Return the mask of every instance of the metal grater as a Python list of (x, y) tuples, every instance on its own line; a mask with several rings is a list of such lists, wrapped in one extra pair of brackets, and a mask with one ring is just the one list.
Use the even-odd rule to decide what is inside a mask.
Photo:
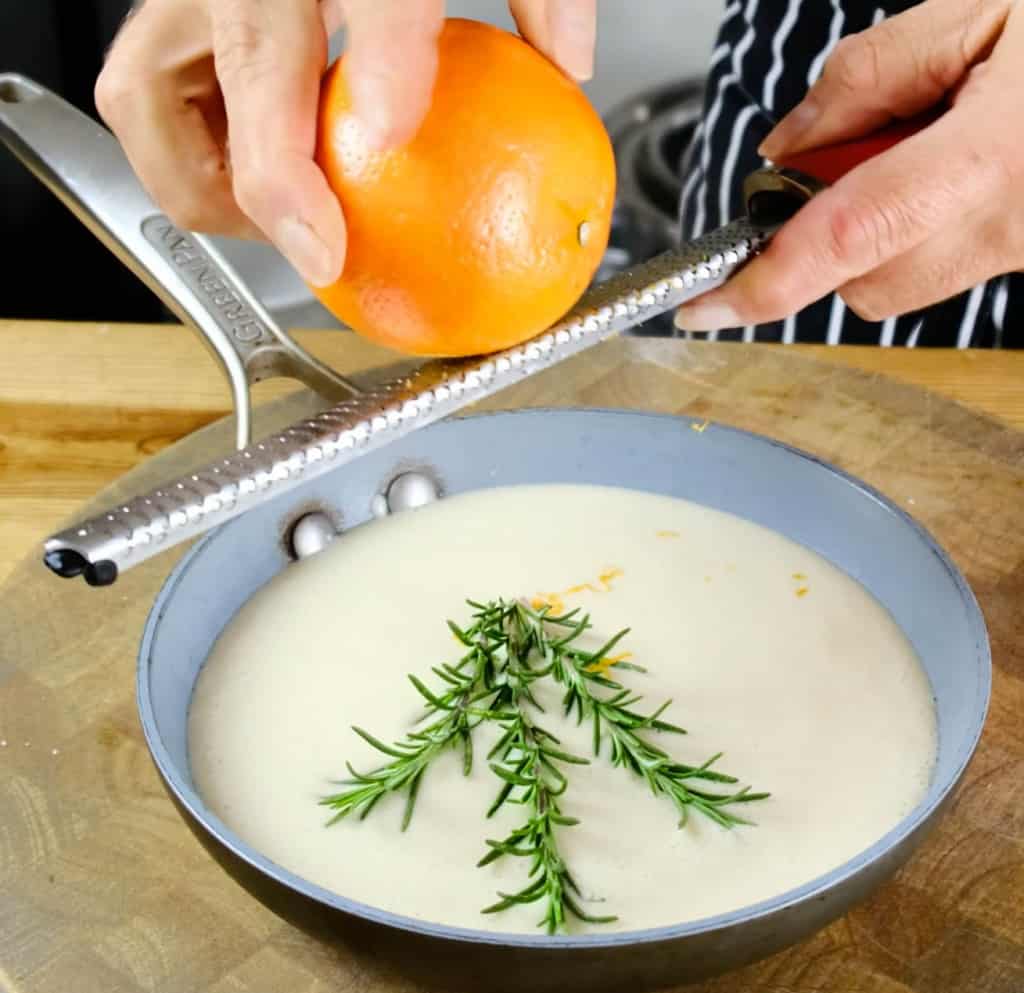
[[(590, 288), (563, 320), (518, 347), (474, 359), (428, 361), (407, 375), (362, 390), (309, 355), (279, 327), (207, 238), (177, 229), (148, 198), (112, 135), (51, 92), (21, 75), (0, 75), (0, 137), (39, 178), (184, 321), (198, 331), (225, 369), (235, 402), (238, 451), (52, 536), (44, 544), (44, 561), (61, 577), (83, 576), (90, 585), (109, 585), (122, 571), (233, 518), (286, 491), (455, 412), (722, 284), (763, 248), (785, 220), (820, 188), (812, 179), (788, 170), (762, 169), (748, 177), (745, 189), (749, 215)], [(277, 374), (299, 379), (336, 405), (263, 440), (251, 442), (249, 384)]]

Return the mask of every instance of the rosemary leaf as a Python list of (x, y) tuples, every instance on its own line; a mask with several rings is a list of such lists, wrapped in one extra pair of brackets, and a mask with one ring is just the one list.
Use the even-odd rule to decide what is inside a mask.
[(434, 709), (445, 710), (452, 709), (453, 705), (445, 702), (434, 694), (414, 675), (410, 674), (408, 678), (417, 691), (421, 694)]
[(471, 730), (467, 727), (461, 730), (461, 735), (463, 743), (463, 775), (467, 777), (471, 774), (473, 762), (473, 747)]
[(358, 726), (354, 726), (352, 730), (366, 741), (377, 750), (400, 759), (407, 757), (409, 751), (405, 750), (400, 751), (395, 747), (388, 746)]
[[(410, 783), (407, 795), (407, 799), (402, 822), (401, 827), (404, 832), (407, 829), (412, 817), (420, 783), (424, 772), (424, 767), (421, 767), (413, 776)], [(380, 799), (380, 793), (376, 799)]]

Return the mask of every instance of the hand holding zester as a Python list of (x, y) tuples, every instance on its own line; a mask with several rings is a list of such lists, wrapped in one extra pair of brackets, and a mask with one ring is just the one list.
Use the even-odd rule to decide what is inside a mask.
[(947, 100), (952, 107), (914, 136), (856, 168), (835, 181), (780, 232), (763, 254), (726, 286), (689, 303), (677, 315), (677, 325), (691, 331), (706, 331), (778, 321), (836, 290), (855, 313), (868, 320), (881, 320), (940, 302), (995, 276), (1024, 269), (1024, 206), (1019, 198), (1024, 169), (1024, 88), (1024, 6), (1005, 0), (966, 4), (963, 0), (928, 0), (917, 7), (840, 41), (808, 96), (775, 128), (759, 149), (767, 158), (797, 164), (808, 150), (867, 135), (893, 119), (909, 118)]

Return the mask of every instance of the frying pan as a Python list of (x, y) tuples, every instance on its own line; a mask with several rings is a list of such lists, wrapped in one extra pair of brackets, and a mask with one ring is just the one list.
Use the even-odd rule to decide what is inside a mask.
[[(153, 605), (138, 657), (138, 705), (147, 744), (173, 801), (200, 841), (232, 876), (279, 915), (325, 938), (335, 933), (368, 947), (434, 988), (527, 991), (644, 990), (706, 977), (765, 956), (811, 934), (872, 892), (908, 858), (945, 809), (976, 745), (985, 718), (990, 690), (990, 659), (985, 627), (973, 595), (953, 563), (925, 532), (884, 496), (811, 456), (754, 434), (712, 425), (699, 434), (686, 418), (605, 410), (534, 410), (471, 416), (442, 422), (300, 488), (292, 497), (256, 508), (205, 537), (179, 563)], [(301, 567), (283, 536), (314, 508), (354, 530), (373, 520), (372, 506), (410, 477), (427, 480), (440, 498), (493, 486), (561, 482), (616, 485), (689, 499), (764, 525), (815, 551), (858, 581), (887, 608), (917, 651), (932, 687), (938, 720), (939, 753), (927, 794), (890, 832), (845, 864), (806, 885), (751, 907), (706, 920), (644, 931), (567, 937), (492, 934), (425, 923), (376, 909), (319, 888), (274, 864), (239, 838), (208, 809), (190, 779), (186, 721), (192, 688), (218, 634), (247, 600), (282, 570)]]
[[(138, 653), (137, 711), (149, 751), (171, 801), (205, 849), (240, 885), (281, 916), (324, 940), (356, 941), (432, 988), (507, 991), (646, 990), (698, 980), (759, 959), (811, 935), (867, 896), (912, 855), (946, 810), (976, 748), (988, 712), (992, 664), (983, 616), (961, 572), (927, 532), (884, 495), (813, 456), (758, 435), (714, 425), (697, 434), (688, 419), (596, 409), (511, 412), (442, 419), (293, 484), (207, 532), (175, 567), (152, 606)], [(275, 576), (384, 512), (400, 512), (429, 500), (488, 487), (551, 482), (624, 486), (685, 499), (764, 525), (819, 554), (859, 583), (887, 609), (915, 649), (931, 685), (938, 727), (938, 754), (925, 796), (892, 829), (843, 865), (793, 890), (713, 918), (639, 931), (584, 935), (498, 934), (408, 918), (328, 892), (280, 867), (238, 837), (209, 810), (192, 782), (186, 731), (193, 686), (214, 642), (242, 605)], [(199, 285), (182, 277), (139, 231), (139, 219), (155, 212), (107, 144), (92, 170), (72, 169), (64, 177), (49, 159), (49, 180), (78, 214), (141, 275), (203, 332), (242, 394), (248, 379), (275, 371), (308, 373), (309, 384), (328, 398), (359, 390), (333, 372), (303, 359), (225, 263), (220, 275), (260, 331), (261, 348), (248, 349), (208, 312)], [(0, 78), (0, 107), (43, 92), (28, 81)], [(46, 100), (57, 129), (77, 126), (60, 105)], [(124, 221), (124, 200), (132, 196), (137, 212)]]

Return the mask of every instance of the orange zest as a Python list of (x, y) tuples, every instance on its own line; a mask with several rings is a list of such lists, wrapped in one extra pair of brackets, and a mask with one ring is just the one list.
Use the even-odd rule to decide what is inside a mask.
[(535, 610), (540, 610), (547, 607), (552, 615), (559, 615), (565, 613), (565, 598), (587, 592), (598, 594), (612, 592), (612, 582), (624, 574), (622, 568), (614, 567), (601, 572), (597, 579), (597, 585), (588, 582), (572, 586), (563, 591), (555, 592), (537, 593), (530, 601), (531, 607)]
[(557, 616), (565, 613), (565, 604), (560, 594), (556, 593), (544, 593), (538, 595), (531, 599), (530, 604), (533, 609), (538, 611), (547, 608), (551, 614)]
[(597, 661), (586, 667), (586, 671), (591, 672), (598, 672), (605, 675), (610, 669), (622, 662), (627, 661), (633, 657), (633, 653), (627, 651), (614, 656), (605, 657)]

